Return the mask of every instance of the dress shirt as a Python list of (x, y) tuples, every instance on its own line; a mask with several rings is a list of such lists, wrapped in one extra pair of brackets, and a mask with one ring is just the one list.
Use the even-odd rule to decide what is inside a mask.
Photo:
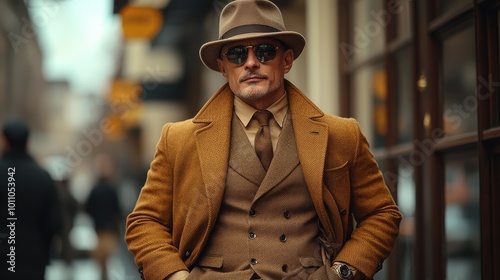
[[(254, 147), (254, 141), (256, 134), (260, 127), (260, 126), (257, 120), (252, 118), (257, 109), (254, 108), (246, 103), (236, 96), (235, 95), (234, 102), (234, 108), (236, 115), (242, 123), (244, 127), (245, 132), (252, 146)], [(269, 123), (273, 148), (275, 152), (278, 140), (288, 111), (288, 100), (286, 92), (282, 97), (265, 110), (271, 111), (273, 118), (270, 119)]]

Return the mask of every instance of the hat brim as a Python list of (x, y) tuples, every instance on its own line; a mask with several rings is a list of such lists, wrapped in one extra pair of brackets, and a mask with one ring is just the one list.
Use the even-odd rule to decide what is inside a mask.
[(208, 42), (202, 45), (199, 52), (200, 59), (206, 67), (215, 71), (220, 71), (218, 67), (217, 60), (220, 56), (221, 47), (226, 44), (235, 41), (258, 38), (273, 38), (280, 41), (288, 48), (292, 49), (294, 53), (294, 59), (296, 59), (302, 52), (306, 42), (304, 37), (300, 33), (292, 31), (280, 31), (282, 32), (258, 33), (247, 33), (238, 35), (225, 39)]

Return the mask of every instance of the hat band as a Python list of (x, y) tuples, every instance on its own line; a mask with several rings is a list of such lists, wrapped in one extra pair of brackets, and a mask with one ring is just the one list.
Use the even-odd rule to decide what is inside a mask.
[(229, 30), (220, 37), (220, 39), (226, 39), (240, 34), (251, 33), (268, 33), (277, 32), (281, 31), (277, 29), (269, 26), (256, 24), (252, 24), (250, 25), (245, 25), (239, 26)]

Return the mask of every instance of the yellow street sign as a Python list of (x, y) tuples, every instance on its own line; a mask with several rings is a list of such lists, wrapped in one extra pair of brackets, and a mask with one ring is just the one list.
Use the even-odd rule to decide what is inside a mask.
[(146, 39), (150, 39), (157, 35), (161, 28), (163, 23), (163, 18), (162, 13), (158, 10), (153, 8), (140, 6), (126, 5), (120, 12), (122, 20), (122, 26), (124, 37), (127, 39), (139, 38)]

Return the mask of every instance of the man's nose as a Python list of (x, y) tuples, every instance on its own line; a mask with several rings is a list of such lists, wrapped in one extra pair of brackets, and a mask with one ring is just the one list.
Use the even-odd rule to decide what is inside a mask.
[(247, 54), (247, 58), (245, 62), (245, 68), (255, 68), (260, 66), (260, 62), (256, 56), (252, 47), (248, 47), (247, 49), (248, 53)]

